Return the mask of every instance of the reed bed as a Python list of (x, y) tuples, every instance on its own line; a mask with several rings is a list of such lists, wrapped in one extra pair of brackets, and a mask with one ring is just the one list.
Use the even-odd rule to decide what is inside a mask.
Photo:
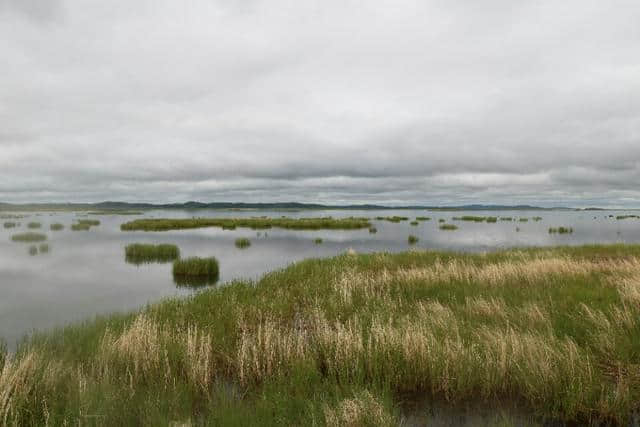
[(416, 244), (419, 240), (419, 238), (417, 236), (413, 235), (409, 235), (407, 240), (410, 245)]
[(315, 244), (321, 244), (323, 243), (323, 239), (321, 238), (315, 238), (314, 241)]
[[(169, 299), (127, 315), (114, 315), (36, 335), (22, 342), (14, 356), (0, 350), (0, 418), (6, 425), (86, 425), (99, 416), (100, 425), (274, 425), (383, 426), (408, 424), (403, 404), (416, 397), (456, 410), (472, 405), (510, 407), (514, 402), (540, 425), (631, 425), (640, 406), (640, 245), (615, 245), (511, 250), (486, 254), (469, 254), (414, 250), (403, 253), (345, 254), (330, 259), (301, 261), (256, 281), (238, 281), (185, 298)], [(202, 271), (199, 264), (184, 271)]]
[(27, 228), (32, 229), (37, 229), (41, 228), (41, 223), (39, 222), (32, 221), (27, 223)]
[(389, 216), (385, 217), (381, 216), (376, 217), (376, 219), (380, 221), (386, 221), (394, 223), (398, 223), (400, 222), (409, 220), (409, 218), (404, 216)]
[(565, 227), (562, 226), (558, 227), (551, 227), (548, 229), (548, 233), (551, 234), (572, 234), (573, 232), (573, 228), (571, 227)]
[(180, 250), (176, 245), (170, 244), (160, 244), (156, 245), (152, 244), (143, 244), (138, 243), (134, 244), (130, 244), (125, 247), (125, 259), (127, 263), (135, 264), (138, 265), (148, 263), (165, 263), (174, 261), (180, 257)]
[(64, 225), (60, 223), (54, 223), (50, 224), (50, 230), (55, 231), (60, 231), (64, 229)]
[(3, 226), (5, 229), (14, 228), (17, 226), (17, 223), (12, 221), (7, 221), (3, 223)]
[(251, 246), (251, 241), (247, 238), (237, 238), (235, 241), (235, 246), (240, 249), (245, 249)]
[(421, 223), (418, 221), (411, 221), (410, 224), (412, 226), (417, 226)]
[(431, 219), (431, 217), (422, 216), (418, 216), (414, 219), (417, 221), (430, 221)]
[(27, 232), (23, 233), (14, 234), (10, 239), (15, 242), (41, 242), (47, 240), (47, 235), (45, 234), (33, 232)]
[(459, 229), (457, 228), (459, 227), (454, 224), (443, 224), (439, 226), (439, 229), (447, 231), (453, 231)]
[(262, 229), (277, 228), (301, 230), (340, 229), (346, 230), (367, 228), (371, 226), (367, 218), (333, 218), (329, 217), (323, 218), (285, 218), (204, 218), (182, 219), (152, 219), (148, 218), (131, 221), (121, 225), (121, 231), (162, 231), (210, 227), (220, 227), (225, 229), (241, 228), (248, 228), (256, 230)]

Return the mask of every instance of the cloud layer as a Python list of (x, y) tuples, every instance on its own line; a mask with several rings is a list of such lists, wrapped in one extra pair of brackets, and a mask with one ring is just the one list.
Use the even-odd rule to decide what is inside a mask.
[(265, 0), (176, 2), (167, 0), (64, 1), (0, 0), (0, 202), (117, 200), (164, 202), (193, 200), (212, 201), (295, 201), (338, 203), (374, 202), (390, 204), (511, 203), (626, 206), (640, 206), (640, 5), (635, 1), (548, 1), (492, 0), (485, 2), (430, 0), (321, 1)]

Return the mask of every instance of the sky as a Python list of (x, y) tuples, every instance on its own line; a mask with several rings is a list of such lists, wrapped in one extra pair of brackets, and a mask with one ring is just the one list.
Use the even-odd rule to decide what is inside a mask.
[(481, 203), (581, 206), (640, 207), (640, 3), (636, 0), (484, 0), (316, 0), (0, 0), (0, 202), (95, 202), (103, 200), (165, 202), (197, 201), (359, 203), (449, 205)]

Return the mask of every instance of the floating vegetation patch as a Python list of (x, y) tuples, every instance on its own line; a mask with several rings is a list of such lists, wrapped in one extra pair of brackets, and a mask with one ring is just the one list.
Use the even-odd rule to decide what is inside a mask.
[(418, 221), (427, 221), (431, 220), (431, 217), (419, 216), (415, 218)]
[(138, 243), (134, 244), (130, 244), (125, 247), (125, 262), (137, 265), (148, 263), (161, 263), (172, 262), (180, 257), (180, 250), (176, 245), (170, 244), (160, 244), (156, 245), (152, 244), (143, 244)]
[(317, 244), (321, 244), (323, 243), (323, 239), (321, 238), (316, 238), (315, 240), (314, 238), (314, 243)]
[(548, 229), (549, 234), (572, 234), (573, 232), (573, 228), (571, 227), (565, 227), (561, 226), (561, 227), (554, 228), (554, 227)]
[(45, 243), (41, 243), (39, 246), (39, 252), (42, 253), (48, 253), (50, 249), (49, 244)]
[(31, 229), (37, 229), (41, 228), (41, 223), (39, 222), (29, 222), (27, 225), (28, 228)]
[(445, 221), (445, 219), (443, 218), (441, 218), (437, 221), (440, 223), (444, 223)]
[(251, 243), (249, 239), (247, 238), (239, 238), (235, 240), (235, 246), (240, 249), (244, 249), (250, 247), (251, 245)]
[(217, 259), (214, 257), (203, 258), (197, 257), (192, 257), (184, 259), (179, 259), (174, 261), (172, 270), (174, 281), (178, 286), (201, 286), (215, 284), (219, 277), (219, 265)]
[(457, 230), (458, 228), (459, 227), (454, 224), (443, 224), (438, 227), (442, 230), (449, 231)]
[(372, 226), (370, 227), (369, 228), (369, 233), (373, 234), (377, 233), (377, 228), (373, 226)]
[(532, 218), (533, 221), (538, 222), (542, 220), (543, 218), (539, 216), (536, 216)]
[(28, 250), (29, 255), (33, 256), (38, 254), (38, 249), (36, 245), (31, 245)]
[(519, 218), (519, 222), (528, 222), (529, 220), (528, 218), (524, 217), (523, 218)]
[(419, 221), (412, 221), (411, 220), (410, 225), (414, 226), (418, 226), (419, 225)]
[(413, 235), (409, 235), (408, 238), (408, 243), (411, 245), (416, 244), (419, 240), (419, 238), (417, 236)]
[(452, 218), (453, 220), (458, 221), (481, 222), (486, 222), (493, 223), (497, 222), (498, 217), (491, 217), (466, 215), (465, 216), (455, 217)]
[(235, 226), (240, 228), (261, 229), (268, 229), (273, 227), (286, 229), (303, 230), (336, 229), (341, 229), (345, 230), (367, 228), (371, 226), (367, 218), (342, 218), (336, 219), (329, 217), (323, 218), (204, 218), (182, 219), (140, 219), (125, 223), (121, 225), (121, 231), (161, 231), (211, 227)]
[(39, 242), (47, 240), (47, 235), (41, 233), (31, 232), (26, 232), (24, 233), (14, 234), (11, 238), (12, 241), (17, 242)]
[(14, 228), (18, 225), (17, 224), (16, 222), (8, 221), (6, 223), (5, 221), (3, 225), (5, 229)]
[(92, 226), (97, 226), (101, 224), (100, 220), (85, 219), (81, 219), (77, 221), (77, 223)]
[(390, 222), (397, 223), (404, 221), (406, 221), (410, 218), (402, 216), (389, 216), (385, 217), (383, 216), (379, 216), (375, 219), (382, 221), (386, 221)]
[(234, 230), (236, 229), (236, 225), (232, 225), (234, 224), (230, 225), (222, 225), (222, 230)]
[(64, 225), (60, 223), (54, 223), (50, 225), (50, 229), (53, 231), (59, 231), (64, 229)]
[(116, 210), (110, 211), (112, 210), (106, 210), (104, 211), (94, 211), (88, 212), (88, 215), (139, 215), (143, 215), (144, 213), (145, 212), (137, 211), (130, 211), (124, 210), (120, 211)]
[(615, 219), (620, 220), (636, 218), (640, 218), (640, 216), (636, 215), (620, 215), (615, 217), (617, 218)]
[(74, 231), (87, 231), (91, 229), (91, 227), (100, 225), (100, 220), (80, 219), (75, 223), (71, 225), (71, 229)]

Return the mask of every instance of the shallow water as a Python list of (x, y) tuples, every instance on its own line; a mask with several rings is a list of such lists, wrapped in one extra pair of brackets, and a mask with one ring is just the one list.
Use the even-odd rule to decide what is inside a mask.
[[(87, 231), (70, 231), (70, 224), (75, 220), (85, 218), (74, 213), (25, 213), (28, 217), (17, 220), (0, 220), (22, 222), (19, 227), (8, 229), (0, 228), (0, 336), (12, 346), (22, 336), (32, 330), (50, 328), (73, 321), (116, 311), (128, 311), (169, 296), (191, 294), (193, 289), (176, 286), (171, 275), (171, 264), (145, 264), (136, 266), (125, 262), (124, 247), (130, 243), (172, 243), (179, 246), (182, 256), (215, 256), (220, 262), (220, 282), (241, 278), (259, 278), (262, 274), (305, 258), (332, 256), (352, 248), (359, 252), (406, 250), (410, 247), (467, 251), (488, 251), (517, 246), (575, 245), (589, 243), (640, 242), (640, 219), (617, 220), (609, 217), (634, 212), (614, 211), (542, 211), (459, 212), (399, 211), (285, 211), (153, 210), (137, 216), (91, 215), (90, 219), (99, 219), (102, 224)], [(372, 235), (367, 229), (344, 231), (329, 230), (303, 231), (271, 229), (260, 231), (239, 228), (233, 231), (209, 228), (162, 232), (121, 232), (119, 227), (121, 223), (143, 217), (221, 217), (260, 216), (282, 217), (361, 216), (370, 218), (379, 231)], [(49, 253), (29, 255), (30, 244), (11, 242), (11, 235), (27, 231), (39, 231), (48, 235)], [(494, 224), (452, 221), (452, 217), (462, 215), (525, 217), (530, 218), (528, 222), (498, 222)], [(375, 216), (407, 216), (411, 220), (417, 216), (428, 216), (433, 219), (412, 227), (407, 221), (396, 223), (376, 221)], [(573, 226), (573, 234), (548, 234), (548, 227)], [(233, 243), (237, 237), (249, 237), (252, 243), (249, 249), (237, 249)], [(460, 227), (455, 231), (439, 230), (439, 217)], [(42, 230), (28, 230), (26, 224), (31, 221), (42, 222)], [(64, 231), (50, 231), (49, 225), (55, 222), (64, 223)], [(406, 239), (410, 233), (420, 238), (416, 245), (409, 246)], [(531, 221), (534, 216), (544, 217), (540, 222)], [(318, 236), (323, 239), (322, 245), (314, 242)]]

